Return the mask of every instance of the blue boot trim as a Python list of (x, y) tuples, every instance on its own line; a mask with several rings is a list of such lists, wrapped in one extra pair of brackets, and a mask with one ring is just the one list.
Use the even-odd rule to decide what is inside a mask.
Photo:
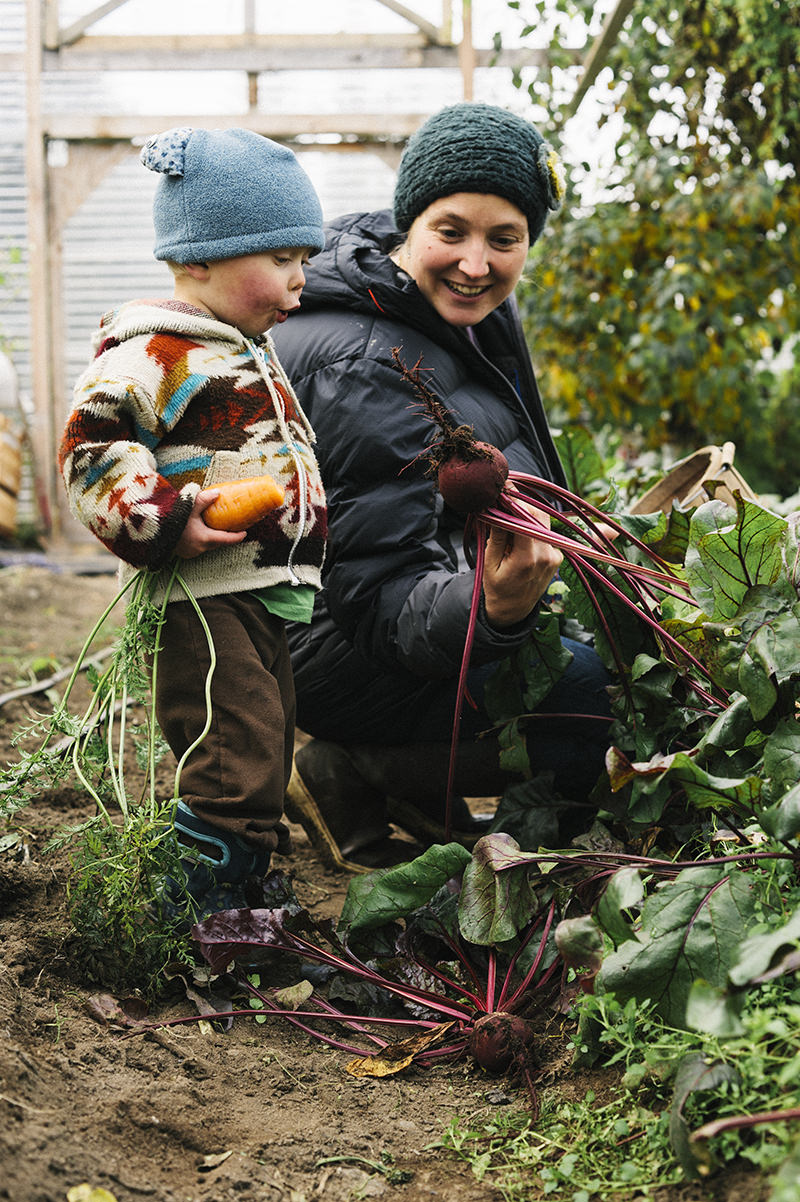
[[(196, 850), (196, 859), (215, 868), (227, 868), (231, 861), (231, 848), (219, 829), (196, 817), (184, 803), (179, 802), (176, 807), (173, 823), (176, 832), (189, 835)], [(217, 856), (204, 854), (195, 844), (206, 844), (219, 850), (221, 854)]]
[[(233, 834), (227, 833), (199, 818), (182, 802), (177, 803), (173, 823), (179, 842), (181, 833), (189, 836), (195, 851), (194, 862), (208, 866), (216, 882), (241, 883), (249, 876), (263, 876), (269, 870), (270, 858), (269, 853), (261, 852)], [(202, 844), (219, 852), (218, 856), (203, 853)]]

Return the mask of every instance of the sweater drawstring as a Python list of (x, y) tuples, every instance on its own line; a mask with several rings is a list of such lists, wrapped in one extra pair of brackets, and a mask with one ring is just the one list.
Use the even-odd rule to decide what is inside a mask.
[(282, 432), (293, 461), (298, 481), (298, 527), (290, 549), (287, 564), (293, 587), (303, 583), (294, 569), (295, 555), (305, 533), (308, 511), (308, 482), (305, 467), (287, 424), (283, 400), (274, 385), (267, 355), (263, 348), (246, 338), (245, 343), (253, 357), (266, 384), (277, 414)]

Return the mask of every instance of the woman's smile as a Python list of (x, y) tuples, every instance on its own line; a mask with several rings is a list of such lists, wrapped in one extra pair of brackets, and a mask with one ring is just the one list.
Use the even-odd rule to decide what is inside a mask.
[(469, 285), (456, 282), (452, 281), (445, 281), (448, 287), (459, 295), (467, 297), (475, 297), (484, 293), (490, 285)]

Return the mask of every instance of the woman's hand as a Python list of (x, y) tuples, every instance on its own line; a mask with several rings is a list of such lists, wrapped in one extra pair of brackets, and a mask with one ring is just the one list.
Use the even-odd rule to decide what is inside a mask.
[[(491, 625), (498, 628), (514, 625), (527, 617), (544, 594), (563, 561), (563, 555), (559, 550), (539, 539), (512, 534), (492, 527), (487, 543), (484, 570), (483, 589), (486, 614)], [(549, 528), (549, 516), (529, 505), (530, 512)]]
[(192, 510), (176, 549), (176, 556), (185, 559), (194, 558), (211, 549), (240, 542), (246, 537), (246, 531), (233, 532), (216, 530), (206, 525), (202, 515), (209, 506), (219, 495), (219, 490), (211, 488), (198, 493)]

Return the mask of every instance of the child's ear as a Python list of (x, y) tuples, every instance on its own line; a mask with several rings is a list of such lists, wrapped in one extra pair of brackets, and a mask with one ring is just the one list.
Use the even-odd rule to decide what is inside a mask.
[(209, 265), (205, 262), (200, 262), (196, 263), (187, 263), (183, 265), (186, 273), (196, 280), (204, 280), (208, 278), (209, 272)]

